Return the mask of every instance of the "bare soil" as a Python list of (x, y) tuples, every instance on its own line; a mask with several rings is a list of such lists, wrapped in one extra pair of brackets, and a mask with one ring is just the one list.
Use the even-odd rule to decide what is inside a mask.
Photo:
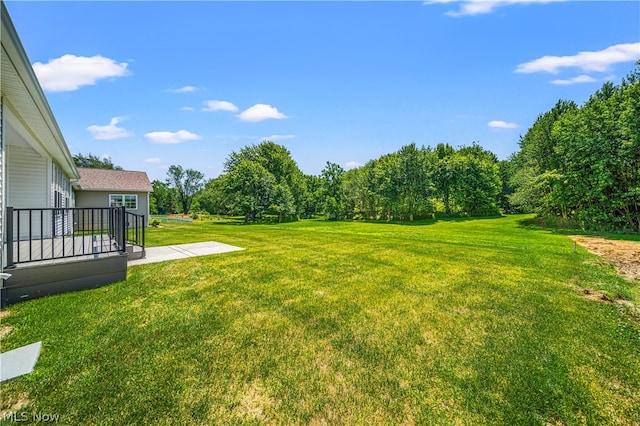
[(620, 275), (629, 280), (640, 280), (640, 242), (630, 241), (611, 240), (599, 237), (577, 236), (569, 236), (573, 241), (584, 247), (590, 252), (603, 257), (612, 262)]
[(11, 326), (7, 326), (2, 324), (2, 319), (10, 315), (10, 312), (6, 310), (2, 311), (0, 311), (0, 339), (10, 334), (13, 329)]

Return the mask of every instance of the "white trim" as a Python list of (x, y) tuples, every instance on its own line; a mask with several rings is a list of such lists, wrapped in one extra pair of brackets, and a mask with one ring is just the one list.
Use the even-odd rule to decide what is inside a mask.
[(38, 143), (32, 132), (28, 130), (27, 126), (25, 124), (18, 116), (10, 102), (5, 98), (5, 107), (6, 123), (11, 123), (11, 126), (20, 137), (22, 137), (27, 144), (42, 157), (50, 157), (50, 154), (45, 151), (40, 143)]
[[(54, 158), (65, 172), (74, 179), (79, 177), (71, 154), (49, 104), (40, 85), (8, 12), (4, 1), (0, 1), (1, 19), (0, 31), (3, 77), (13, 80), (15, 84), (3, 88), (2, 94), (5, 99), (9, 98), (18, 116), (25, 117), (25, 125), (34, 132), (35, 139), (42, 145), (40, 149), (48, 152), (45, 156)], [(7, 71), (7, 78), (3, 73)]]
[[(136, 194), (109, 194), (109, 207), (120, 207), (125, 206), (126, 209), (133, 210), (137, 210), (138, 208), (138, 195)], [(135, 207), (127, 207), (127, 198), (129, 197), (134, 197), (135, 201)], [(121, 199), (119, 205), (113, 205), (112, 201), (112, 197), (121, 197)], [(114, 200), (117, 204), (118, 204), (116, 200)]]
[[(72, 198), (72, 193), (71, 184), (69, 179), (64, 172), (56, 163), (52, 161), (51, 174), (51, 193), (52, 207), (62, 207), (66, 208), (73, 207)], [(58, 200), (58, 194), (60, 194), (60, 200)]]
[[(4, 231), (6, 227), (5, 208), (6, 199), (5, 195), (6, 191), (6, 160), (5, 137), (6, 123), (4, 111), (5, 111), (4, 104), (4, 97), (0, 96), (0, 243), (4, 248)], [(0, 253), (0, 274), (4, 269), (4, 253)], [(0, 286), (3, 286), (4, 277), (3, 276), (0, 282)]]

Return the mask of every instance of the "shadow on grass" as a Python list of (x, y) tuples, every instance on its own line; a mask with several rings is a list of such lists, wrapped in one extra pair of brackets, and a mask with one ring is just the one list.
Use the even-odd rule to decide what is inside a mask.
[(208, 219), (197, 221), (200, 223), (208, 225), (219, 226), (239, 226), (262, 225), (284, 225), (290, 223), (294, 223), (298, 221), (286, 221), (280, 222), (276, 219), (267, 217), (265, 218), (247, 222), (243, 216), (230, 216), (228, 217), (221, 217), (217, 219), (212, 220)]
[(483, 220), (493, 220), (505, 218), (507, 216), (501, 215), (499, 216), (493, 216), (449, 217), (441, 217), (417, 220), (413, 221), (388, 220), (354, 220), (354, 222), (377, 224), (387, 224), (407, 226), (424, 226), (433, 225), (440, 222), (462, 223), (465, 222)]
[(505, 218), (507, 216), (484, 216), (480, 217), (444, 217), (414, 220), (416, 221), (388, 220), (352, 219), (343, 219), (339, 220), (320, 218), (313, 218), (303, 219), (296, 221), (291, 221), (279, 222), (273, 219), (267, 218), (250, 222), (246, 222), (244, 217), (232, 217), (222, 218), (218, 220), (204, 221), (200, 222), (215, 226), (222, 225), (226, 226), (230, 225), (235, 226), (266, 225), (286, 225), (292, 223), (298, 223), (303, 221), (328, 224), (335, 223), (341, 224), (348, 223), (362, 223), (384, 225), (419, 226), (426, 226), (433, 225), (440, 222), (447, 222), (458, 223), (482, 220), (493, 220)]
[(545, 231), (549, 233), (561, 235), (576, 235), (598, 237), (614, 240), (633, 241), (640, 241), (640, 234), (634, 233), (620, 233), (599, 231), (587, 230), (578, 227), (558, 226), (545, 220), (543, 217), (538, 216), (521, 219), (517, 221), (518, 227), (525, 229), (540, 231)]

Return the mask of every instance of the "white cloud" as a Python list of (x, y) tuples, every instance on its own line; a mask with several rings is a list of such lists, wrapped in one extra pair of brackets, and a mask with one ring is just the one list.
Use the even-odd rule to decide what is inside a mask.
[(281, 140), (285, 140), (295, 138), (295, 135), (281, 135), (275, 134), (270, 136), (259, 138), (258, 139), (262, 141), (270, 141), (275, 142)]
[(190, 93), (194, 92), (198, 90), (196, 87), (192, 86), (184, 86), (184, 87), (177, 89), (169, 89), (168, 91), (172, 93)]
[(152, 157), (154, 158), (149, 158), (144, 160), (145, 163), (157, 164), (161, 163), (161, 159), (158, 157)]
[(151, 132), (144, 135), (149, 140), (154, 143), (161, 144), (174, 144), (194, 140), (200, 140), (201, 136), (185, 130), (180, 130), (176, 132), (163, 131)]
[(33, 63), (33, 68), (43, 89), (50, 92), (74, 91), (83, 86), (95, 84), (97, 80), (105, 78), (118, 77), (128, 75), (127, 69), (128, 63), (118, 63), (114, 60), (98, 55), (91, 57), (85, 57), (66, 54), (59, 58), (50, 60), (46, 65), (40, 62)]
[(354, 161), (350, 161), (346, 163), (345, 164), (345, 168), (348, 169), (352, 169), (357, 168), (362, 166), (362, 164), (358, 162)]
[(239, 110), (233, 103), (226, 101), (214, 100), (204, 101), (205, 106), (202, 111), (230, 111), (235, 112)]
[(457, 11), (451, 10), (445, 13), (446, 15), (456, 17), (470, 15), (475, 15), (491, 13), (498, 7), (507, 6), (517, 4), (544, 3), (557, 2), (566, 0), (460, 0), (429, 0), (422, 3), (425, 5), (439, 4), (460, 3), (460, 7)]
[(256, 104), (251, 107), (241, 112), (238, 116), (242, 121), (253, 122), (257, 122), (262, 121), (268, 119), (283, 119), (288, 117), (277, 110), (277, 108), (270, 105), (264, 104)]
[(129, 137), (133, 135), (132, 133), (121, 127), (118, 127), (118, 124), (126, 117), (115, 117), (111, 119), (109, 124), (104, 126), (94, 125), (87, 127), (87, 130), (92, 133), (94, 139), (99, 140), (110, 140)]
[(568, 85), (584, 83), (593, 83), (597, 81), (597, 80), (590, 76), (586, 75), (581, 75), (568, 79), (560, 79), (552, 80), (551, 82), (552, 84), (561, 85)]
[(192, 111), (196, 110), (192, 107), (190, 107), (184, 106), (186, 107), (182, 107), (181, 110), (186, 111)]
[(545, 72), (557, 74), (561, 68), (578, 68), (585, 72), (607, 72), (612, 64), (624, 62), (631, 62), (640, 59), (640, 42), (637, 43), (631, 43), (619, 44), (611, 46), (599, 51), (591, 51), (579, 52), (578, 54), (569, 56), (544, 56), (535, 60), (518, 65), (515, 72), (520, 73), (526, 73)]
[(511, 123), (500, 120), (493, 120), (488, 123), (488, 126), (492, 128), (507, 129), (511, 129), (518, 128), (518, 125), (515, 123)]

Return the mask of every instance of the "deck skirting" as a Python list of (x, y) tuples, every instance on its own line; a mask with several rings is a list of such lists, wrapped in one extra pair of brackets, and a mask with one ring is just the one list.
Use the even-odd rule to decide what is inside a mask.
[(4, 287), (0, 289), (2, 306), (50, 295), (99, 287), (103, 285), (125, 280), (127, 275), (127, 263), (128, 255), (124, 253), (110, 253), (110, 255), (97, 258), (81, 258), (67, 259), (63, 262), (38, 262), (34, 264), (22, 264), (4, 271), (11, 274), (10, 278), (4, 281)]

